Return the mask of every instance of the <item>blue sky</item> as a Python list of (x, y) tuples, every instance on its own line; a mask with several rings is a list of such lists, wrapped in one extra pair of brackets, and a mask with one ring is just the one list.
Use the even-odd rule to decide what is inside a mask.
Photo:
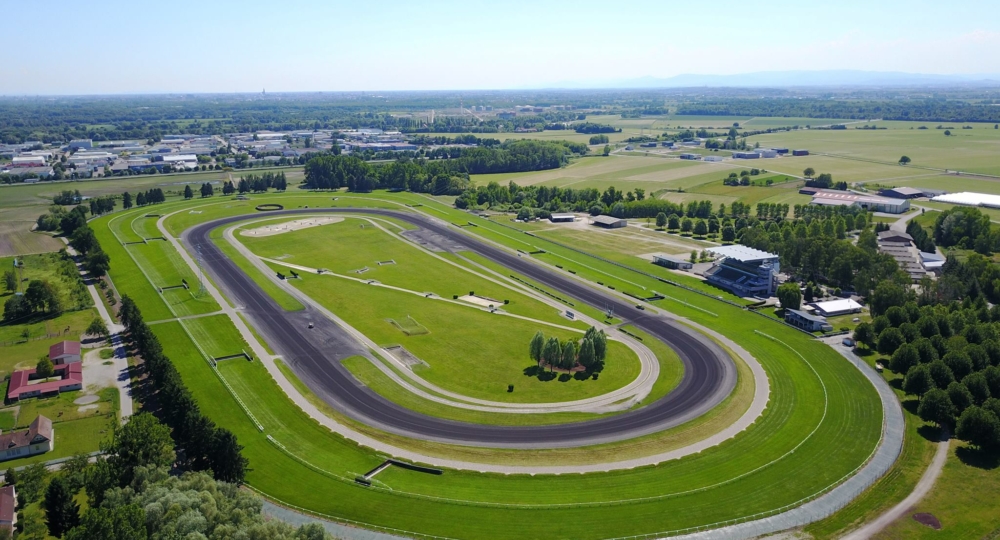
[(663, 77), (686, 73), (723, 74), (795, 69), (851, 69), (945, 74), (1000, 73), (1000, 1), (803, 1), (731, 2), (615, 1), (394, 1), (285, 0), (281, 1), (177, 0), (149, 3), (113, 0), (40, 0), (17, 2), (10, 0), (0, 13), (7, 53), (0, 67), (0, 95), (133, 93), (152, 92), (217, 92), (375, 90), (494, 89), (550, 86), (561, 81), (612, 81), (646, 76)]

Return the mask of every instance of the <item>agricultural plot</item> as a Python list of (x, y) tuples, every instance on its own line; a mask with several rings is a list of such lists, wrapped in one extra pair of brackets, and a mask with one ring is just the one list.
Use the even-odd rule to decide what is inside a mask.
[[(994, 130), (992, 124), (973, 124), (973, 129), (961, 129), (961, 125), (952, 125), (951, 136), (945, 136), (935, 123), (900, 123), (887, 130), (812, 130), (766, 134), (751, 138), (765, 147), (774, 146), (799, 147), (838, 156), (839, 161), (863, 160), (860, 165), (843, 164), (839, 167), (824, 163), (814, 164), (815, 158), (811, 156), (801, 160), (803, 167), (812, 166), (818, 171), (832, 172), (835, 178), (849, 181), (864, 180), (857, 174), (866, 167), (873, 178), (886, 178), (901, 174), (898, 165), (895, 173), (889, 171), (904, 154), (912, 159), (911, 165), (996, 175), (1000, 175), (1000, 166), (995, 158), (1000, 148), (1000, 130)], [(923, 125), (930, 129), (916, 129)], [(884, 125), (879, 121), (873, 125)]]
[(6, 221), (0, 222), (0, 257), (57, 251), (65, 245), (54, 237), (47, 234), (32, 232), (31, 228), (35, 223), (31, 221)]

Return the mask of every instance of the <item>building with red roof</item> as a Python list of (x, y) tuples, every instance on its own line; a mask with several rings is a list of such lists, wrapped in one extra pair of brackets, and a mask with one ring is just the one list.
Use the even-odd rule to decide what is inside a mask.
[(81, 361), (81, 343), (78, 341), (62, 341), (51, 346), (49, 350), (49, 358), (54, 365), (67, 364)]
[(0, 488), (0, 538), (11, 538), (17, 522), (16, 509), (16, 491), (14, 485), (10, 485)]
[(32, 369), (16, 371), (11, 375), (7, 396), (8, 401), (15, 402), (24, 398), (55, 395), (64, 392), (82, 389), (83, 378), (82, 371), (82, 365), (80, 362), (58, 365), (54, 367), (55, 376), (43, 381), (35, 377), (36, 369)]

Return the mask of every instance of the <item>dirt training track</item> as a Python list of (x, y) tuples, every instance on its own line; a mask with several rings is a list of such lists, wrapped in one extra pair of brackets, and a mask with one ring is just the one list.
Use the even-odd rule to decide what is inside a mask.
[(408, 437), (463, 445), (514, 448), (549, 448), (582, 446), (624, 440), (668, 429), (704, 414), (725, 399), (737, 383), (735, 364), (721, 348), (705, 336), (663, 316), (635, 309), (634, 304), (467, 234), (439, 220), (420, 214), (373, 208), (314, 208), (268, 212), (268, 216), (308, 214), (358, 214), (390, 217), (404, 221), (462, 246), (575, 302), (583, 302), (602, 312), (610, 306), (617, 317), (662, 341), (677, 352), (685, 369), (680, 384), (663, 398), (635, 410), (610, 417), (575, 423), (541, 426), (495, 426), (452, 421), (417, 413), (388, 401), (360, 383), (339, 361), (347, 357), (371, 354), (347, 332), (311, 308), (294, 312), (285, 311), (208, 238), (211, 230), (225, 225), (258, 217), (254, 215), (233, 216), (200, 224), (184, 232), (181, 238), (190, 253), (200, 252), (207, 272), (233, 302), (238, 305), (265, 339), (309, 388), (338, 411), (362, 423)]

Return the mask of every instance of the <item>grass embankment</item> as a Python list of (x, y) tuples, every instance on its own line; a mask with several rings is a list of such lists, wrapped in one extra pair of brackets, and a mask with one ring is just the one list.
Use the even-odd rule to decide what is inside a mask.
[[(280, 499), (324, 513), (434, 534), (480, 538), (512, 538), (529, 536), (590, 538), (666, 530), (741, 516), (792, 502), (830, 484), (864, 460), (877, 438), (880, 422), (876, 396), (859, 374), (823, 346), (778, 324), (768, 323), (767, 331), (793, 345), (817, 371), (820, 378), (796, 355), (755, 334), (737, 333), (734, 337), (763, 363), (772, 381), (772, 403), (762, 419), (736, 439), (701, 454), (655, 467), (606, 474), (526, 477), (450, 472), (436, 477), (391, 469), (378, 477), (394, 489), (392, 493), (361, 488), (334, 480), (284, 455), (255, 428), (233, 399), (227, 399), (223, 386), (183, 333), (160, 336), (199, 402), (213, 404), (205, 412), (237, 433), (251, 460), (250, 484)], [(318, 427), (280, 394), (266, 377), (251, 374), (244, 379), (258, 387), (248, 393), (257, 400), (251, 407), (267, 407), (282, 424), (276, 439), (314, 463), (349, 474), (366, 470), (378, 462), (377, 458)], [(717, 319), (678, 303), (681, 314), (729, 335), (745, 315), (741, 310), (719, 303)], [(573, 504), (648, 496), (655, 498), (619, 506), (552, 507), (553, 502)], [(425, 499), (420, 493), (467, 500), (461, 504)], [(491, 506), (483, 504), (541, 504), (537, 510)], [(686, 301), (704, 303), (705, 298), (680, 290)], [(223, 369), (249, 369), (250, 363), (223, 363)], [(159, 335), (178, 324), (168, 323), (153, 328)], [(829, 400), (824, 405), (822, 380)], [(536, 519), (543, 508), (547, 519)], [(390, 504), (395, 510), (390, 514), (383, 511)], [(401, 503), (406, 491), (414, 494)]]

